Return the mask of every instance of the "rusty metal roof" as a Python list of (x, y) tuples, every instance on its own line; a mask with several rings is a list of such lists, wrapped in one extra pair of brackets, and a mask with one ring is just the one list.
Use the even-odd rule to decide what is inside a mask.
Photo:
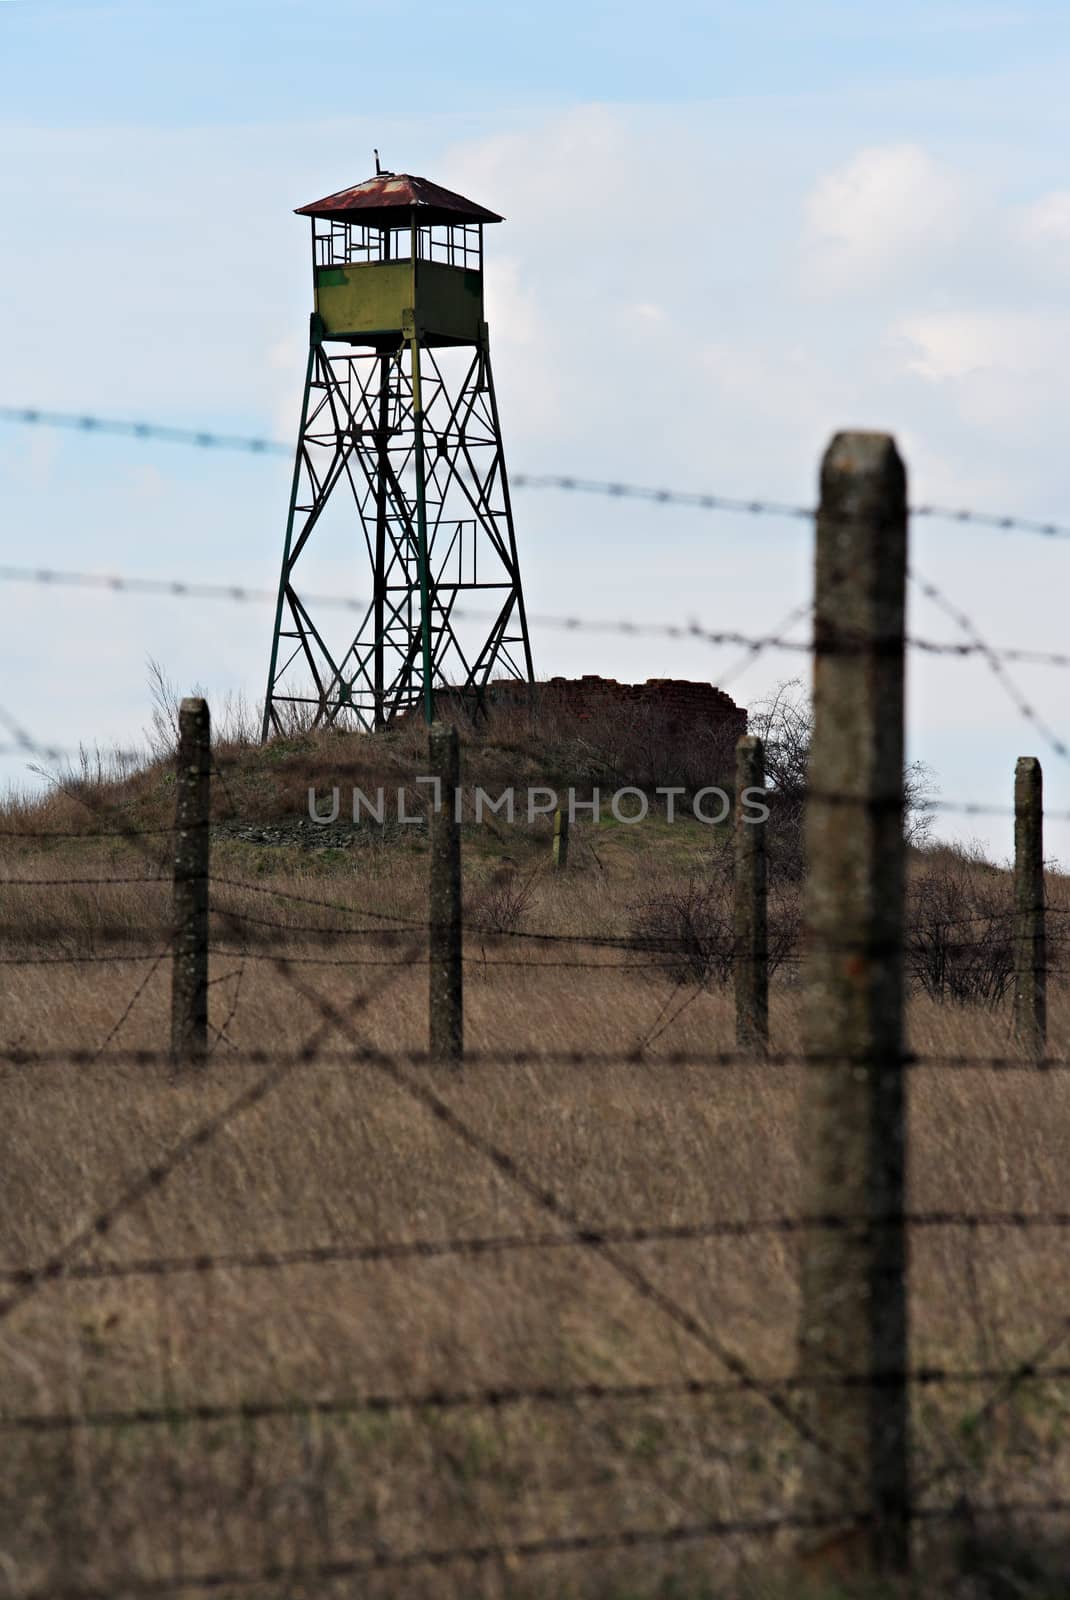
[(416, 210), (418, 221), (430, 223), (470, 222), (495, 223), (504, 220), (501, 216), (451, 191), (418, 176), (385, 172), (298, 209), (296, 214), (314, 217), (339, 218), (353, 215), (366, 222), (397, 220), (398, 211)]

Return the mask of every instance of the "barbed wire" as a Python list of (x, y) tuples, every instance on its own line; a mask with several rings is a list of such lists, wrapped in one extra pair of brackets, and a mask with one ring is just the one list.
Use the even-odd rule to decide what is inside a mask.
[(169, 876), (144, 874), (113, 877), (41, 878), (15, 878), (9, 877), (0, 879), (0, 890), (19, 888), (33, 889), (67, 887), (116, 887), (134, 884), (171, 887), (172, 880)]
[[(105, 418), (95, 414), (63, 412), (32, 407), (1, 406), (0, 422), (29, 426), (40, 426), (100, 436), (122, 437), (214, 450), (293, 459), (296, 446), (264, 436), (233, 434), (210, 429), (186, 428), (144, 421)], [(638, 485), (617, 480), (596, 479), (572, 474), (519, 472), (510, 474), (510, 483), (513, 488), (582, 494), (700, 510), (811, 520), (817, 515), (815, 507), (763, 497), (731, 496), (717, 493)], [(923, 503), (910, 508), (910, 516), (980, 526), (999, 531), (1026, 532), (1056, 539), (1070, 539), (1070, 528), (1048, 520)]]
[[(604, 1069), (624, 1066), (662, 1071), (668, 1068), (730, 1068), (842, 1070), (845, 1064), (880, 1071), (975, 1071), (1037, 1074), (1070, 1072), (1070, 1057), (1023, 1055), (944, 1055), (905, 1053), (874, 1068), (869, 1056), (838, 1053), (822, 1057), (795, 1052), (697, 1051), (677, 1049), (651, 1054), (633, 1047), (616, 1050), (465, 1049), (465, 1067), (583, 1068)], [(232, 1064), (264, 1067), (286, 1063), (317, 1067), (342, 1068), (356, 1066), (382, 1054), (371, 1046), (342, 1050), (321, 1050), (312, 1055), (300, 1045), (289, 1050), (243, 1049), (227, 1059)], [(10, 1046), (0, 1048), (0, 1063), (14, 1068), (34, 1069), (55, 1066), (86, 1067), (94, 1064), (95, 1053), (85, 1049)], [(139, 1048), (110, 1053), (104, 1064), (119, 1067), (148, 1068), (174, 1063), (169, 1052)], [(417, 1067), (435, 1067), (441, 1064), (427, 1049), (394, 1049), (392, 1059)]]
[[(762, 635), (750, 635), (735, 629), (708, 629), (697, 621), (682, 623), (643, 622), (626, 619), (587, 618), (576, 615), (529, 613), (528, 620), (532, 626), (636, 637), (658, 637), (680, 641), (693, 640), (712, 647), (735, 646), (749, 652), (740, 670), (758, 655), (769, 650), (806, 655), (812, 654), (812, 642), (787, 638), (787, 629)], [(277, 592), (236, 584), (217, 584), (175, 579), (157, 579), (0, 565), (0, 581), (97, 588), (115, 592), (275, 605)], [(1027, 647), (992, 647), (979, 642), (963, 643), (907, 636), (906, 646), (929, 655), (957, 658), (982, 657), (1057, 668), (1070, 668), (1070, 654)], [(308, 605), (364, 613), (368, 605), (366, 598), (307, 593), (301, 597)], [(494, 613), (451, 607), (451, 616), (459, 621), (494, 621)], [(15, 747), (54, 759), (70, 753), (56, 748), (44, 750), (33, 742), (17, 738)], [(873, 646), (862, 638), (856, 646), (848, 638), (839, 647), (840, 653), (867, 653)], [(809, 611), (809, 605), (790, 614), (792, 624)]]
[(90, 953), (86, 954), (69, 954), (58, 956), (22, 956), (16, 957), (0, 956), (0, 966), (73, 965), (103, 963), (122, 963), (148, 961), (157, 962), (167, 953), (166, 949), (159, 952), (122, 952), (111, 954)]
[[(27, 754), (27, 750), (24, 745), (17, 743), (10, 744), (0, 743), (0, 757), (15, 757)], [(47, 751), (47, 759), (59, 759), (72, 756), (75, 752), (65, 748), (49, 747)]]
[[(239, 930), (241, 946), (238, 956), (238, 966), (233, 974), (234, 986), (225, 1018), (218, 1027), (208, 1019), (216, 1035), (208, 1053), (211, 1057), (220, 1043), (224, 1043), (232, 1050), (237, 1048), (229, 1036), (228, 1030), (237, 1014), (242, 994), (242, 987), (245, 975), (248, 944), (248, 933), (243, 925)], [(212, 759), (211, 776), (219, 781), (232, 819), (239, 817), (239, 808), (232, 792), (225, 772), (218, 762)]]
[[(41, 840), (91, 840), (109, 838), (141, 838), (173, 835), (176, 831), (175, 824), (146, 828), (132, 828), (65, 830), (38, 830), (18, 828), (10, 829), (0, 829), (0, 837), (5, 838)], [(202, 826), (194, 821), (183, 831), (194, 832)], [(5, 747), (0, 746), (0, 754)]]
[(13, 744), (0, 747), (0, 753), (9, 753), (32, 754), (42, 759), (56, 759), (65, 753), (54, 747), (44, 747), (39, 744), (8, 710), (0, 705), (0, 726), (4, 727), (13, 740)]
[[(321, 1245), (228, 1252), (199, 1252), (186, 1256), (152, 1256), (123, 1261), (71, 1262), (60, 1275), (64, 1281), (90, 1282), (183, 1276), (235, 1271), (273, 1271), (341, 1264), (417, 1263), (450, 1258), (490, 1258), (498, 1255), (588, 1248), (600, 1244), (632, 1246), (691, 1243), (771, 1237), (796, 1237), (806, 1234), (848, 1232), (859, 1239), (890, 1229), (1028, 1232), (1034, 1230), (1070, 1230), (1070, 1212), (1005, 1210), (982, 1212), (949, 1209), (912, 1212), (884, 1220), (874, 1215), (790, 1215), (627, 1226), (593, 1226), (571, 1233), (523, 1233)], [(0, 1281), (16, 1285), (57, 1280), (45, 1265), (0, 1266)]]
[[(503, 1383), (456, 1389), (437, 1388), (415, 1393), (373, 1393), (324, 1397), (263, 1398), (223, 1402), (211, 1401), (77, 1411), (0, 1414), (0, 1434), (47, 1433), (259, 1421), (378, 1414), (418, 1413), (470, 1409), (499, 1410), (530, 1405), (571, 1407), (587, 1403), (632, 1403), (679, 1399), (724, 1398), (745, 1393), (751, 1386), (729, 1378), (683, 1378), (614, 1384), (592, 1380), (567, 1384), (514, 1385)], [(935, 1365), (876, 1373), (794, 1373), (755, 1380), (765, 1394), (794, 1394), (889, 1387), (973, 1387), (1006, 1378), (1007, 1368), (955, 1369)], [(1018, 1382), (1065, 1382), (1070, 1376), (1070, 1363), (1016, 1370)]]
[[(722, 927), (711, 924), (709, 935), (656, 936), (544, 932), (517, 928), (500, 928), (468, 923), (463, 933), (484, 946), (511, 940), (540, 944), (582, 946), (593, 949), (648, 955), (689, 954), (700, 956), (704, 948), (712, 950)], [(405, 942), (406, 934), (395, 928), (289, 923), (250, 916), (240, 911), (210, 907), (210, 916), (256, 930), (256, 941), (272, 948), (290, 940), (315, 939), (334, 944), (348, 939), (375, 940), (388, 949)], [(991, 924), (996, 932), (1009, 923), (1014, 911), (1009, 905), (1006, 910), (995, 910), (970, 916), (912, 920), (907, 927), (907, 937), (940, 932), (960, 925)], [(167, 927), (125, 925), (116, 928), (98, 927), (84, 929), (83, 937), (93, 944), (121, 944), (158, 939), (168, 932)], [(25, 923), (0, 923), (0, 940), (7, 938), (38, 944), (58, 941), (69, 942), (78, 935), (69, 927), (29, 929)], [(948, 949), (987, 948), (986, 939), (949, 942)], [(1046, 917), (1070, 915), (1070, 908), (1047, 907)], [(405, 932), (429, 932), (430, 924), (413, 922)], [(796, 959), (795, 952), (778, 952), (774, 960), (782, 962)]]
[[(331, 1557), (315, 1563), (285, 1562), (265, 1563), (259, 1567), (138, 1576), (125, 1572), (108, 1580), (106, 1585), (66, 1584), (23, 1590), (21, 1600), (114, 1600), (115, 1594), (148, 1596), (192, 1590), (218, 1591), (280, 1582), (290, 1587), (425, 1567), (435, 1570), (458, 1565), (486, 1566), (547, 1558), (645, 1548), (672, 1548), (692, 1543), (771, 1537), (782, 1532), (816, 1533), (868, 1525), (873, 1515), (854, 1509), (835, 1513), (796, 1511), (710, 1519), (655, 1528), (629, 1528), (550, 1535), (533, 1539), (502, 1539), (451, 1547), (424, 1546), (406, 1550), (379, 1548), (352, 1557)], [(950, 1505), (906, 1506), (903, 1513), (913, 1522), (964, 1522), (974, 1525), (990, 1517), (1006, 1526), (1009, 1519), (1070, 1514), (1070, 1499), (1052, 1496), (974, 1502), (963, 1496)]]
[(935, 604), (967, 634), (971, 649), (981, 655), (1021, 716), (1029, 723), (1053, 752), (1063, 760), (1070, 763), (1070, 748), (1047, 724), (1004, 669), (1003, 663), (1009, 656), (988, 646), (970, 617), (952, 602), (933, 584), (921, 576), (915, 569), (909, 574), (912, 580), (926, 597)]

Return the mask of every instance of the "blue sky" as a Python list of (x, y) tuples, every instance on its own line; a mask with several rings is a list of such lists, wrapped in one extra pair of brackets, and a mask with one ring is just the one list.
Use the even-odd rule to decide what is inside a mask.
[[(818, 3), (349, 5), (236, 0), (65, 4), (58, 0), (0, 0), (0, 402), (292, 436), (309, 303), (307, 236), (292, 207), (369, 174), (375, 144), (388, 164), (456, 186), (508, 217), (489, 237), (488, 302), (507, 453), (514, 471), (558, 471), (809, 501), (822, 447), (837, 426), (875, 426), (897, 433), (917, 496), (1070, 520), (1064, 427), (1070, 408), (1070, 180), (1066, 169), (1070, 11), (1054, 4)], [(274, 584), (288, 484), (286, 463), (0, 428), (0, 484), (5, 560)], [(530, 608), (763, 631), (809, 591), (807, 528), (530, 493), (518, 498), (518, 531)], [(130, 740), (148, 718), (145, 658), (156, 656), (182, 688), (261, 695), (270, 626), (266, 612), (8, 588), (0, 696), (45, 741)], [(1070, 807), (1066, 770), (1023, 723), (980, 664), (916, 662), (911, 677), (911, 750), (935, 767), (944, 797), (1004, 801), (1018, 753), (1045, 758), (1050, 804)], [(918, 524), (913, 559), (1000, 645), (1062, 646), (1070, 547)], [(737, 658), (698, 647), (545, 632), (534, 638), (538, 670), (720, 678)], [(1064, 727), (1065, 675), (1029, 670), (1022, 685), (1056, 728)], [(800, 664), (765, 658), (731, 685), (750, 704)], [(950, 624), (917, 606), (916, 631), (951, 637)], [(1003, 854), (1009, 831), (972, 828)], [(1070, 832), (1051, 830), (1055, 851), (1070, 861)], [(3, 760), (0, 777), (19, 781), (22, 763)]]
[(4, 46), (12, 78), (4, 90), (10, 116), (75, 128), (107, 117), (118, 122), (189, 127), (263, 121), (269, 107), (301, 120), (358, 109), (374, 113), (420, 110), (436, 116), (513, 113), (520, 105), (559, 106), (589, 102), (670, 104), (714, 98), (836, 93), (848, 81), (856, 86), (934, 83), (1051, 65), (1050, 36), (1066, 29), (1059, 4), (949, 3), (943, 0), (900, 0), (894, 8), (867, 7), (852, 0), (801, 5), (795, 0), (718, 0), (690, 4), (602, 3), (414, 3), (404, 0), (348, 5), (300, 0), (131, 0), (110, 4), (56, 0), (0, 0), (5, 11)]

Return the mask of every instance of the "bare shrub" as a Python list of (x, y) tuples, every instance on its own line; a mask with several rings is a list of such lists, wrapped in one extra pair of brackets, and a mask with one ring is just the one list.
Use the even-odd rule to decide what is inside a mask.
[(474, 896), (466, 912), (473, 925), (473, 930), (507, 935), (517, 931), (524, 926), (528, 918), (538, 873), (533, 872), (523, 879), (512, 867), (503, 867), (497, 870), (484, 888)]
[[(748, 731), (763, 740), (770, 810), (766, 839), (771, 872), (800, 880), (805, 870), (803, 827), (813, 726), (813, 704), (800, 679), (781, 682), (771, 696), (753, 706), (748, 716)], [(933, 815), (934, 774), (925, 762), (913, 761), (904, 769), (904, 839), (907, 844), (921, 849), (928, 843)]]
[(907, 970), (912, 980), (934, 1000), (999, 1006), (1006, 993), (1014, 972), (1014, 929), (1011, 881), (1007, 874), (985, 861), (978, 848), (945, 849), (927, 863), (909, 887), (906, 946)]
[(705, 984), (711, 981), (725, 984), (731, 976), (733, 957), (733, 923), (730, 909), (721, 885), (711, 880), (697, 880), (693, 877), (680, 884), (648, 893), (636, 904), (631, 933), (638, 946), (657, 955), (659, 964), (674, 981)]
[[(631, 932), (637, 946), (657, 956), (658, 967), (679, 983), (726, 984), (731, 980), (734, 962), (734, 896), (732, 852), (725, 850), (716, 854), (708, 876), (688, 879), (646, 893), (633, 908)], [(768, 904), (768, 963), (770, 976), (795, 955), (801, 922), (801, 900), (795, 885), (781, 884), (770, 894)]]

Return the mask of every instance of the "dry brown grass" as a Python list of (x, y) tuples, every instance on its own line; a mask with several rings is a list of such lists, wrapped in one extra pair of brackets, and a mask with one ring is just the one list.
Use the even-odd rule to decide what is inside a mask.
[[(789, 1503), (800, 1471), (796, 1437), (762, 1400), (738, 1395), (313, 1415), (311, 1400), (500, 1385), (620, 1384), (724, 1377), (720, 1363), (589, 1249), (568, 1245), (467, 1256), (217, 1270), (95, 1281), (68, 1275), (40, 1284), (0, 1324), (0, 1406), (4, 1415), (160, 1408), (164, 1421), (54, 1433), (6, 1432), (0, 1522), (0, 1595), (89, 1587), (118, 1598), (130, 1576), (195, 1583), (198, 1572), (278, 1569), (272, 1582), (220, 1585), (220, 1594), (599, 1598), (798, 1595), (783, 1536), (329, 1575), (332, 1560), (775, 1514)], [(298, 1061), (299, 1048), (324, 1025), (317, 994), (341, 1012), (371, 987), (351, 1026), (321, 1031), (322, 1048), (421, 1049), (426, 1041), (426, 975), (418, 960), (390, 966), (296, 964), (282, 977), (271, 955), (397, 963), (410, 946), (379, 932), (321, 943), (249, 925), (245, 957), (233, 926), (221, 920), (213, 963), (212, 1022), (226, 1029), (203, 1073), (107, 1061), (116, 1047), (160, 1050), (168, 1034), (168, 973), (144, 963), (6, 966), (0, 1045), (30, 1050), (109, 1047), (96, 1065), (10, 1065), (2, 1070), (3, 1264), (40, 1264), (266, 1069), (239, 1056), (253, 1047), (293, 1056), (288, 1074), (77, 1255), (82, 1263), (566, 1230), (371, 1062)], [(469, 936), (466, 982), (467, 1043), (486, 1058), (455, 1075), (416, 1068), (463, 1120), (593, 1228), (791, 1215), (798, 1209), (797, 1074), (792, 1068), (676, 1066), (671, 1053), (732, 1048), (732, 1008), (725, 992), (678, 986), (654, 970), (614, 970), (629, 954)], [(1070, 1130), (1070, 1076), (918, 1070), (911, 1078), (911, 1207), (921, 1210), (1063, 1209)], [(1002, 1367), (1028, 1355), (1070, 1308), (1070, 1257), (1058, 1228), (1022, 1231), (921, 1229), (912, 1237), (913, 1354), (919, 1364)], [(36, 843), (23, 836), (0, 851), (4, 878), (99, 877), (158, 871), (157, 883), (103, 888), (3, 888), (3, 953), (130, 955), (166, 928), (165, 840)], [(792, 1371), (796, 1314), (795, 1242), (764, 1233), (743, 1239), (627, 1245), (628, 1258), (760, 1374)], [(941, 1499), (1062, 1494), (1070, 1471), (1066, 1386), (1027, 1385), (981, 1429), (969, 1422), (987, 1389), (921, 1389), (914, 1400), (918, 1472), (949, 1460)], [(214, 851), (217, 874), (331, 903), (332, 910), (222, 886), (215, 902), (286, 924), (378, 926), (367, 914), (423, 919), (425, 856), (417, 830), (392, 846), (313, 855), (224, 841)], [(649, 883), (698, 871), (711, 843), (707, 830), (578, 830), (569, 876), (538, 875), (520, 917), (529, 930), (622, 934)], [(944, 1534), (926, 1545), (922, 1594), (1062, 1594), (1068, 1563), (1043, 1528), (1023, 1533), (1034, 1559), (1057, 1575), (1028, 1587), (1008, 1529), (984, 1556)], [(914, 1000), (908, 1024), (914, 1048), (939, 1054), (1005, 1052), (1008, 1014)], [(467, 891), (474, 919), (503, 883), (526, 878), (543, 847), (522, 833), (481, 831), (466, 837)], [(163, 768), (107, 794), (145, 827), (167, 818)], [(185, 1406), (263, 1400), (292, 1402), (293, 1415), (265, 1420), (178, 1420)], [(84, 807), (60, 795), (7, 821), (24, 829), (74, 826)], [(797, 1046), (797, 993), (785, 978), (773, 989), (773, 1048)], [(525, 1048), (598, 1052), (598, 1063), (517, 1065), (492, 1057)], [(1065, 1051), (1070, 1005), (1061, 987), (1052, 997), (1051, 1049)], [(285, 1575), (325, 1564), (318, 1578)]]

